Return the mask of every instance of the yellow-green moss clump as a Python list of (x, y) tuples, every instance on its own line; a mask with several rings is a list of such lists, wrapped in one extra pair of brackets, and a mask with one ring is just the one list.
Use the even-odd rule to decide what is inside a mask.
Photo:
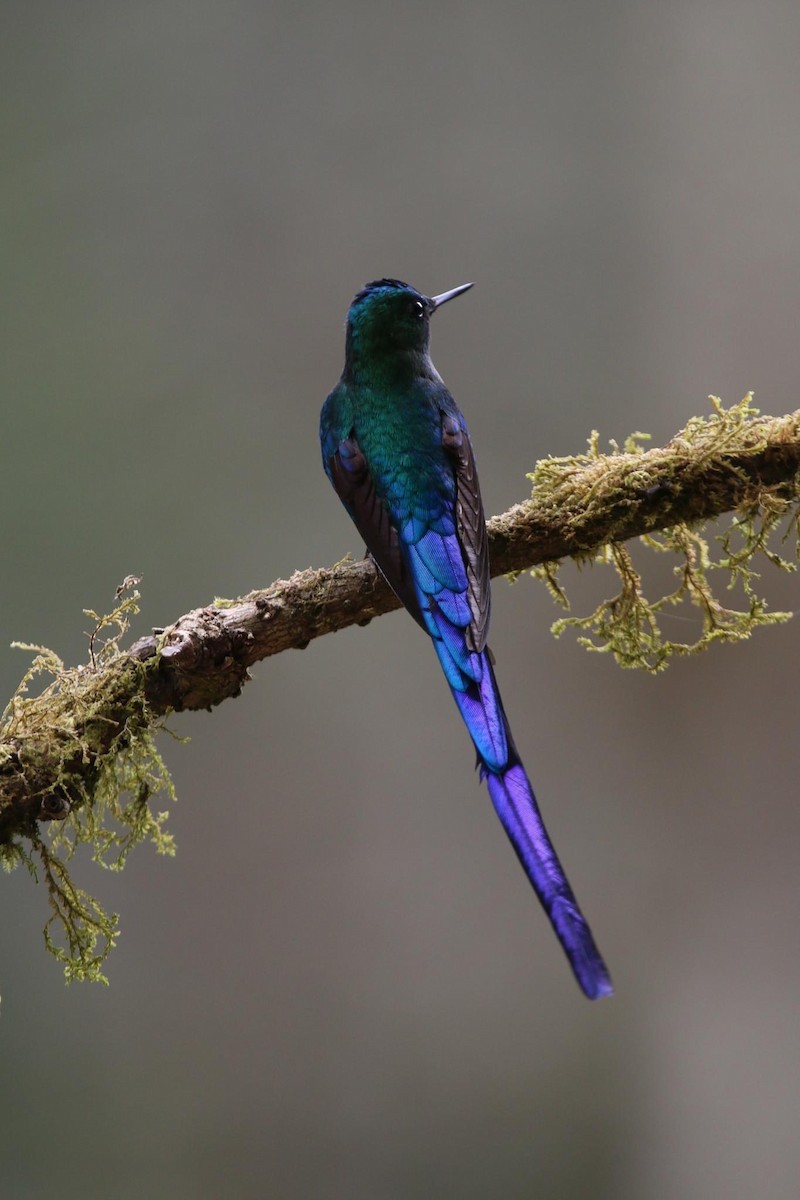
[[(658, 672), (666, 667), (671, 656), (700, 653), (716, 642), (740, 642), (759, 627), (786, 622), (791, 612), (770, 612), (755, 588), (760, 576), (752, 564), (761, 558), (786, 571), (797, 570), (800, 493), (797, 478), (774, 486), (751, 489), (727, 529), (712, 538), (719, 548), (714, 554), (700, 524), (680, 522), (636, 539), (645, 549), (674, 556), (675, 588), (648, 599), (628, 544), (610, 541), (585, 562), (612, 565), (619, 579), (619, 590), (587, 615), (563, 617), (553, 623), (552, 631), (557, 637), (570, 627), (582, 631), (578, 642), (591, 651), (612, 654), (620, 666)], [(742, 452), (757, 454), (760, 450), (758, 412), (749, 393), (740, 403), (726, 410), (719, 399), (711, 396), (712, 416), (693, 418), (664, 450), (648, 453), (648, 472), (638, 481), (642, 491), (667, 494), (680, 490), (684, 465), (690, 462), (693, 472), (706, 460)], [(626, 458), (625, 488), (637, 487), (636, 460), (642, 457), (647, 434), (633, 433), (621, 447), (611, 441), (612, 454), (600, 454), (598, 433), (594, 431), (586, 455), (542, 460), (531, 477), (538, 502), (561, 503), (575, 476), (593, 464), (598, 467), (596, 486), (579, 498), (583, 515), (593, 506), (606, 510), (615, 504), (610, 490), (619, 486), (620, 473), (603, 469)], [(688, 601), (702, 618), (698, 636), (682, 642), (665, 636), (663, 623), (668, 611)], [(567, 610), (570, 605), (560, 577), (560, 563), (549, 563), (533, 568), (532, 574), (543, 580), (557, 603)], [(738, 608), (716, 596), (712, 579), (721, 572), (728, 592), (738, 587), (742, 598)], [(792, 561), (777, 552), (772, 543), (783, 545), (790, 539), (794, 545)], [(661, 460), (653, 472), (653, 454)]]
[[(42, 814), (51, 820), (45, 835), (35, 819), (27, 831), (30, 848), (17, 836), (0, 845), (0, 858), (6, 871), (23, 862), (35, 878), (44, 877), (52, 912), (43, 933), (47, 947), (63, 964), (67, 980), (106, 981), (100, 968), (118, 937), (117, 915), (105, 912), (100, 903), (74, 884), (67, 865), (80, 845), (87, 845), (95, 862), (110, 870), (121, 870), (132, 847), (149, 839), (159, 853), (174, 855), (174, 841), (164, 828), (168, 812), (152, 810), (151, 801), (159, 792), (174, 800), (173, 782), (154, 741), (154, 726), (130, 673), (138, 668), (120, 651), (120, 640), (127, 631), (130, 616), (138, 610), (138, 594), (129, 580), (117, 595), (118, 605), (106, 617), (86, 610), (95, 627), (89, 636), (89, 662), (69, 670), (54, 652), (43, 647), (14, 644), (36, 655), (0, 719), (0, 768), (14, 758), (17, 766), (35, 776), (37, 759), (61, 764), (57, 783), (42, 798)], [(32, 695), (36, 682), (45, 685)]]

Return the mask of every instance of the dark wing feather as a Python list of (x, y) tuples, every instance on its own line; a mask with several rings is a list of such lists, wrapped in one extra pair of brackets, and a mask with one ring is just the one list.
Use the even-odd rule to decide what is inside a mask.
[(473, 451), (468, 434), (456, 417), (449, 413), (442, 413), (442, 446), (453, 461), (456, 483), (456, 512), (458, 537), (464, 555), (468, 584), (468, 600), (472, 621), (467, 633), (470, 649), (480, 653), (486, 645), (490, 614), (490, 578), (488, 544), (485, 519)]
[(347, 508), (368, 549), (388, 584), (415, 620), (425, 628), (414, 585), (401, 546), (397, 531), (392, 523), (388, 509), (378, 495), (365, 457), (355, 437), (351, 436), (340, 443), (330, 460), (330, 478), (339, 497)]

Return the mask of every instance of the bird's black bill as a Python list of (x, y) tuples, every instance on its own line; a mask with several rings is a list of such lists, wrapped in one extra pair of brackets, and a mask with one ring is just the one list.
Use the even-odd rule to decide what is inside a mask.
[(443, 304), (452, 299), (462, 294), (474, 286), (474, 283), (466, 283), (429, 299), (434, 311)]

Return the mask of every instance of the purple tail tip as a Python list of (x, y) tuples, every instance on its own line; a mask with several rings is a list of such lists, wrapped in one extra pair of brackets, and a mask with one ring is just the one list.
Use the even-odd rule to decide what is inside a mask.
[(613, 994), (613, 985), (605, 963), (595, 943), (590, 929), (573, 898), (558, 894), (549, 904), (540, 896), (556, 933), (568, 957), (577, 980), (584, 994), (590, 999), (597, 999)]

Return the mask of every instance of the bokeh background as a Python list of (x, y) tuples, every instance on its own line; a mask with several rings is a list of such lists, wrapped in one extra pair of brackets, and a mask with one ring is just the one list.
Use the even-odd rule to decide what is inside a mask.
[[(390, 273), (433, 293), (474, 278), (476, 289), (435, 319), (434, 358), (471, 422), (488, 513), (523, 498), (536, 457), (580, 451), (592, 427), (619, 439), (637, 428), (664, 442), (716, 392), (732, 403), (751, 387), (768, 413), (796, 408), (800, 295), (800, 7), (776, 2), (339, 3), (6, 3), (2, 7), (2, 546), (0, 657), (4, 698), (26, 665), (12, 638), (46, 642), (72, 663), (86, 656), (84, 607), (105, 608), (129, 571), (143, 575), (139, 634), (219, 595), (231, 596), (362, 548), (321, 471), (316, 440), (319, 406), (341, 370), (345, 307), (365, 280)], [(791, 624), (645, 678), (548, 634), (556, 611), (541, 585), (495, 584), (493, 642), (508, 710), (555, 839), (615, 976), (617, 997), (595, 1006), (582, 999), (472, 771), (472, 752), (425, 638), (399, 613), (264, 663), (237, 702), (171, 721), (189, 745), (165, 744), (181, 798), (169, 821), (180, 848), (175, 862), (139, 850), (121, 878), (83, 862), (78, 881), (122, 915), (120, 944), (108, 965), (111, 987), (68, 987), (40, 944), (47, 899), (22, 870), (1, 880), (0, 1169), (6, 1198), (418, 1197), (700, 1200), (796, 1197), (799, 1174), (797, 629)], [(772, 571), (763, 584), (775, 608), (795, 605), (798, 583)], [(594, 571), (572, 581), (577, 602), (606, 585)]]

